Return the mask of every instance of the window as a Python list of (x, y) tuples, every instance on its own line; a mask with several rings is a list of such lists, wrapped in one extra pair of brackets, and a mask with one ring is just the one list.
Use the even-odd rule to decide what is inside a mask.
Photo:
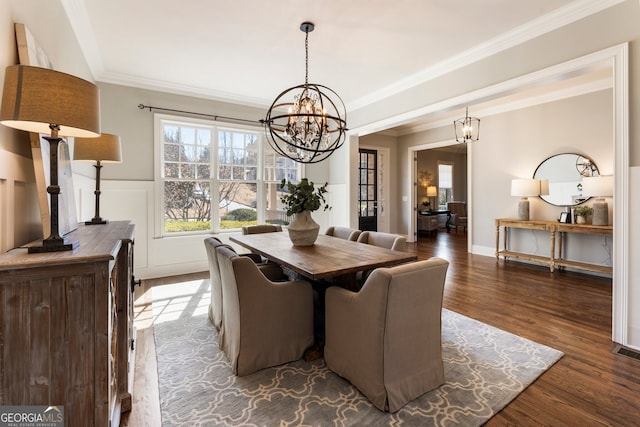
[(268, 144), (262, 132), (246, 128), (234, 128), (218, 126), (212, 122), (156, 115), (156, 147), (159, 154), (159, 174), (156, 178), (162, 197), (159, 235), (168, 235), (172, 233), (205, 232), (237, 229), (244, 225), (260, 223), (288, 223), (288, 219), (280, 205), (279, 183), (283, 178), (294, 182), (298, 181), (300, 166), (294, 161), (277, 155)]
[(438, 162), (438, 206), (446, 208), (446, 203), (453, 200), (453, 164), (449, 163), (442, 163)]

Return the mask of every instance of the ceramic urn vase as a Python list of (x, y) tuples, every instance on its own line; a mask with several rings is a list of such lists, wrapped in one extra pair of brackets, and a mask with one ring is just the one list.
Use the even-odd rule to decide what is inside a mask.
[(289, 236), (294, 246), (312, 246), (316, 241), (319, 231), (320, 225), (313, 220), (310, 211), (303, 211), (294, 215), (294, 218), (288, 228)]

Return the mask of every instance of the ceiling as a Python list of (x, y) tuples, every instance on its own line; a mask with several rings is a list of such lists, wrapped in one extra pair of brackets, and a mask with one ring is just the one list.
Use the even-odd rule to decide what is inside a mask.
[[(309, 34), (309, 81), (330, 87), (342, 97), (349, 111), (435, 77), (445, 72), (598, 11), (611, 2), (594, 0), (412, 0), (271, 0), (267, 2), (252, 0), (191, 0), (180, 2), (173, 0), (63, 0), (69, 18), (95, 79), (99, 81), (250, 105), (267, 108), (279, 93), (287, 88), (304, 82), (305, 72), (304, 34), (299, 27), (304, 20), (314, 22), (315, 30)], [(432, 122), (445, 120), (443, 116), (427, 118)], [(406, 126), (394, 130), (400, 133), (411, 131)], [(426, 126), (424, 122), (410, 127)]]

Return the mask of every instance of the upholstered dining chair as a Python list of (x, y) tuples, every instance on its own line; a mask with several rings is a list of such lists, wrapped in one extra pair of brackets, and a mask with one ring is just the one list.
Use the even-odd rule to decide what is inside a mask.
[(242, 235), (252, 234), (256, 234), (274, 232), (281, 232), (282, 230), (281, 225), (273, 224), (259, 224), (261, 225), (242, 226)]
[(326, 292), (326, 323), (324, 357), (327, 367), (353, 384), (380, 410), (394, 412), (412, 400), (444, 383), (444, 375), (441, 346), (441, 317), (443, 292), (448, 262), (438, 257), (389, 268), (375, 269), (359, 292), (355, 293), (339, 287), (330, 287)]
[(358, 236), (357, 242), (368, 244), (398, 251), (406, 251), (406, 237), (401, 235), (372, 231), (364, 231)]
[(272, 282), (262, 274), (259, 268), (249, 259), (239, 256), (229, 248), (223, 246), (216, 248), (220, 268), (223, 296), (222, 327), (220, 335), (220, 347), (231, 363), (232, 372), (238, 376), (243, 376), (264, 368), (278, 365), (301, 358), (305, 350), (313, 344), (313, 295), (311, 285), (305, 281)]
[[(232, 247), (224, 243), (215, 237), (207, 237), (204, 241), (210, 274), (210, 303), (208, 312), (210, 320), (216, 329), (220, 330), (222, 322), (223, 297), (220, 271), (218, 259), (216, 251), (216, 247), (226, 247), (233, 251)], [(279, 281), (286, 280), (284, 273), (280, 267), (276, 264), (268, 263), (264, 263), (259, 255), (250, 253), (240, 255), (249, 259), (255, 263), (265, 276), (274, 281)]]
[(361, 231), (357, 229), (346, 227), (331, 226), (327, 228), (325, 234), (327, 235), (337, 237), (343, 239), (352, 241), (356, 241), (360, 235)]
[[(242, 235), (257, 234), (276, 232), (282, 232), (282, 226), (277, 224), (261, 224), (257, 225), (243, 226), (242, 229)], [(269, 262), (266, 258), (262, 258), (262, 262), (267, 263)]]
[(447, 203), (447, 208), (451, 213), (451, 221), (448, 227), (454, 227), (457, 233), (459, 227), (462, 227), (464, 232), (466, 233), (467, 225), (467, 211), (465, 202), (457, 201), (452, 201)]

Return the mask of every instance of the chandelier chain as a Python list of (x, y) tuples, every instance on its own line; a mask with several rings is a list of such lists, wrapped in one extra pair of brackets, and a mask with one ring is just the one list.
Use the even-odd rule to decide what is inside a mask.
[(305, 36), (305, 85), (308, 85), (308, 41), (309, 31), (305, 31), (306, 35)]

